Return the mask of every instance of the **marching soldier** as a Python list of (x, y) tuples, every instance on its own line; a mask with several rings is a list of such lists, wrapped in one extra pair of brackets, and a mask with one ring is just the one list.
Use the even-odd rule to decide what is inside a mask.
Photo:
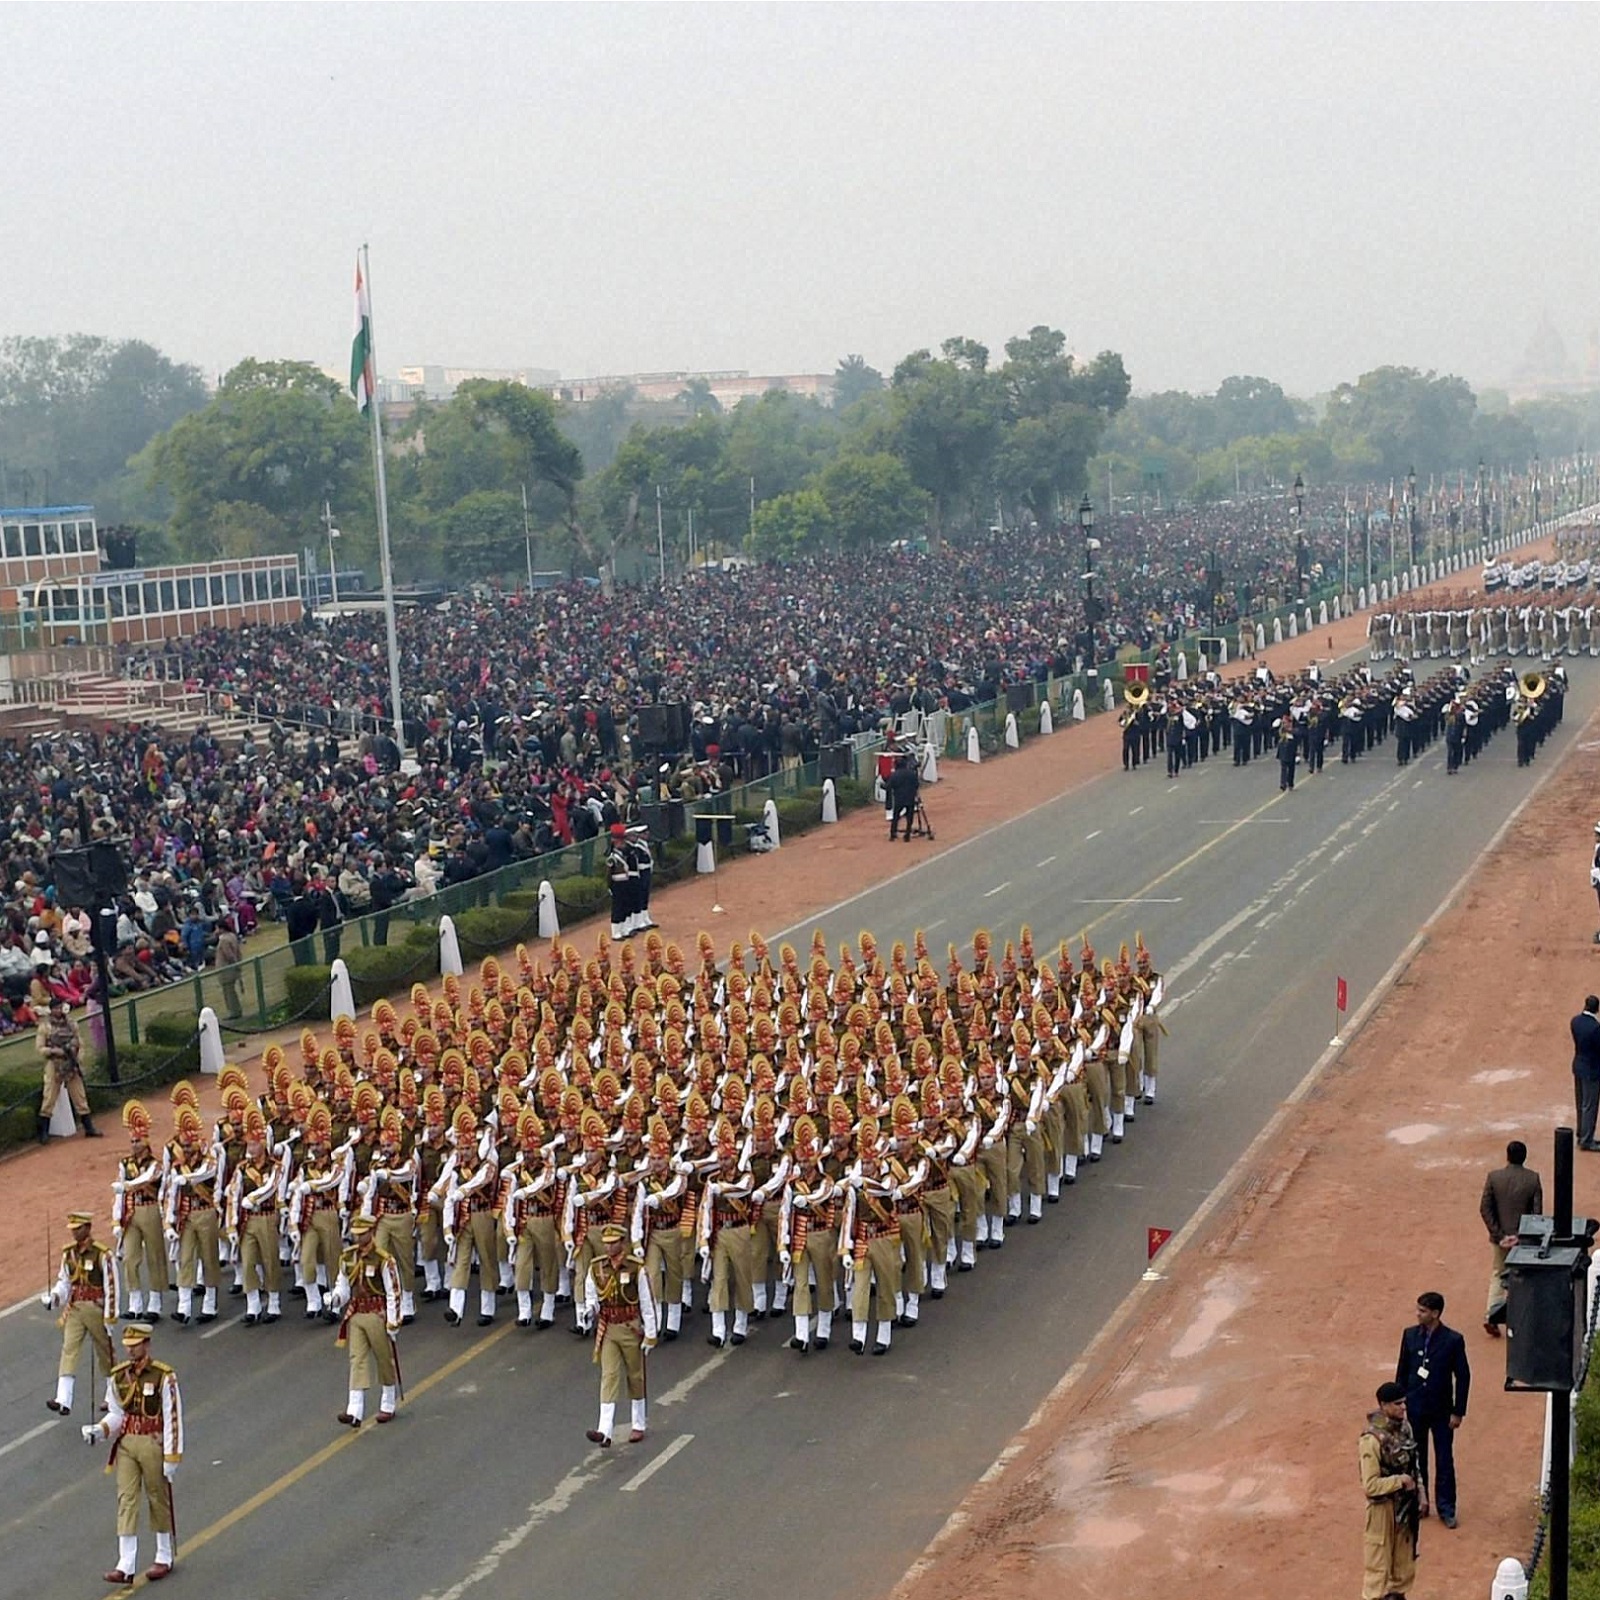
[(332, 1119), (329, 1107), (319, 1102), (308, 1113), (305, 1125), (305, 1145), (297, 1178), (290, 1186), (287, 1202), (291, 1240), (295, 1250), (299, 1282), (306, 1299), (305, 1319), (335, 1320), (333, 1307), (324, 1305), (323, 1296), (340, 1264), (342, 1245), (340, 1201), (347, 1177), (347, 1154), (335, 1155), (332, 1149)]
[(163, 1161), (151, 1146), (151, 1116), (139, 1100), (126, 1102), (121, 1118), (130, 1138), (130, 1150), (119, 1162), (117, 1178), (113, 1181), (113, 1244), (119, 1251), (127, 1284), (130, 1314), (159, 1323), (162, 1310), (162, 1295), (169, 1282), (169, 1266), (163, 1231), (160, 1201)]
[(494, 1320), (498, 1263), (498, 1238), (494, 1208), (498, 1195), (498, 1170), (492, 1154), (480, 1149), (477, 1117), (465, 1103), (456, 1109), (452, 1129), (456, 1143), (455, 1153), (444, 1175), (443, 1231), (451, 1265), (449, 1302), (445, 1319), (452, 1327), (461, 1325), (474, 1252), (478, 1258), (480, 1307), (477, 1325), (486, 1327)]
[(889, 1350), (893, 1323), (901, 1307), (901, 1242), (895, 1177), (879, 1143), (879, 1128), (875, 1118), (864, 1118), (857, 1129), (858, 1158), (849, 1173), (839, 1247), (845, 1259), (846, 1288), (851, 1300), (852, 1329), (851, 1350), (858, 1355), (865, 1351), (875, 1289), (877, 1318), (873, 1355), (882, 1356)]
[(415, 1320), (415, 1258), (417, 1246), (416, 1190), (419, 1159), (415, 1148), (408, 1157), (403, 1154), (404, 1130), (400, 1108), (389, 1105), (380, 1116), (378, 1153), (365, 1181), (360, 1210), (376, 1218), (376, 1246), (394, 1261), (400, 1280), (400, 1325), (411, 1325)]
[[(245, 1326), (275, 1323), (280, 1315), (281, 1269), (278, 1244), (278, 1210), (283, 1188), (283, 1172), (289, 1158), (287, 1145), (281, 1163), (268, 1154), (266, 1120), (259, 1107), (251, 1107), (244, 1116), (245, 1150), (230, 1187), (227, 1223), (228, 1236), (238, 1244), (240, 1263), (246, 1289)], [(266, 1297), (263, 1312), (262, 1291)]]
[(584, 1280), (585, 1321), (595, 1330), (594, 1361), (602, 1368), (598, 1425), (585, 1436), (603, 1449), (611, 1446), (616, 1407), (625, 1389), (631, 1404), (630, 1444), (644, 1440), (647, 1426), (646, 1357), (657, 1341), (657, 1311), (649, 1277), (640, 1258), (627, 1252), (627, 1230), (612, 1222), (600, 1228), (602, 1253), (593, 1259)]
[(665, 1308), (665, 1324), (660, 1336), (666, 1343), (677, 1340), (681, 1328), (683, 1287), (693, 1268), (692, 1233), (686, 1229), (684, 1200), (688, 1190), (689, 1173), (673, 1162), (671, 1133), (664, 1118), (658, 1114), (650, 1120), (647, 1138), (646, 1170), (634, 1187), (632, 1240), (635, 1251), (641, 1252), (657, 1306)]
[(1140, 934), (1136, 933), (1135, 961), (1136, 965), (1135, 982), (1144, 1002), (1136, 1029), (1141, 1055), (1139, 1079), (1143, 1102), (1146, 1106), (1155, 1104), (1160, 1041), (1166, 1031), (1156, 1012), (1164, 995), (1164, 979), (1153, 968), (1151, 955)]
[(82, 1426), (82, 1436), (89, 1445), (105, 1439), (113, 1440), (112, 1463), (116, 1472), (118, 1553), (116, 1568), (105, 1574), (105, 1582), (122, 1586), (133, 1582), (137, 1566), (139, 1499), (142, 1489), (155, 1544), (155, 1561), (145, 1572), (146, 1581), (161, 1581), (172, 1572), (175, 1560), (172, 1482), (184, 1454), (185, 1437), (180, 1386), (174, 1368), (150, 1358), (151, 1326), (146, 1322), (129, 1322), (121, 1333), (126, 1359), (110, 1371), (105, 1394), (106, 1417)]
[(379, 1409), (374, 1420), (380, 1425), (393, 1421), (399, 1389), (399, 1368), (394, 1336), (401, 1324), (400, 1276), (394, 1258), (377, 1245), (377, 1220), (368, 1214), (359, 1214), (350, 1221), (351, 1246), (341, 1254), (331, 1297), (334, 1310), (342, 1314), (336, 1345), (349, 1350), (349, 1387), (346, 1408), (335, 1420), (358, 1430), (364, 1417), (366, 1394), (376, 1372), (380, 1390)]
[[(514, 1287), (518, 1304), (517, 1325), (542, 1331), (553, 1324), (561, 1270), (562, 1248), (558, 1228), (561, 1200), (559, 1171), (544, 1146), (544, 1127), (536, 1112), (526, 1108), (517, 1117), (516, 1130), (519, 1153), (505, 1173), (505, 1205), (503, 1223), (506, 1238), (511, 1241)], [(532, 1282), (537, 1269), (541, 1296), (538, 1318), (533, 1315)]]
[(699, 1213), (699, 1255), (704, 1264), (703, 1271), (710, 1279), (711, 1345), (720, 1349), (729, 1342), (728, 1313), (733, 1310), (732, 1344), (741, 1346), (747, 1338), (749, 1316), (755, 1305), (750, 1277), (751, 1226), (750, 1217), (754, 1180), (750, 1172), (741, 1168), (734, 1126), (726, 1114), (717, 1121), (714, 1141), (719, 1161), (704, 1185)]
[(203, 1280), (203, 1301), (198, 1320), (204, 1324), (216, 1319), (218, 1291), (221, 1279), (220, 1226), (217, 1197), (225, 1185), (226, 1158), (220, 1143), (206, 1144), (200, 1114), (194, 1105), (183, 1103), (176, 1112), (176, 1137), (166, 1175), (163, 1211), (167, 1236), (176, 1248), (178, 1264), (177, 1310), (173, 1316), (182, 1325), (191, 1320), (195, 1286)]
[(74, 1400), (77, 1368), (83, 1343), (87, 1340), (109, 1374), (113, 1363), (107, 1322), (116, 1323), (119, 1303), (118, 1265), (114, 1252), (92, 1239), (92, 1215), (84, 1211), (68, 1212), (71, 1242), (63, 1249), (58, 1276), (45, 1298), (51, 1309), (59, 1312), (58, 1324), (64, 1330), (55, 1396), (46, 1402), (47, 1408), (64, 1416), (69, 1414)]
[(792, 1281), (795, 1331), (789, 1346), (803, 1354), (810, 1349), (827, 1350), (837, 1298), (838, 1223), (837, 1184), (823, 1166), (816, 1121), (805, 1114), (794, 1124), (793, 1163), (783, 1196), (778, 1223), (779, 1254), (785, 1277)]

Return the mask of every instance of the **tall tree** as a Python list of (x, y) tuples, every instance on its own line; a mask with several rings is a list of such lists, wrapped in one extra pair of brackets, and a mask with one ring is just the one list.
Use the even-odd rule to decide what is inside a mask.
[(884, 382), (881, 372), (867, 364), (863, 356), (851, 353), (839, 361), (836, 370), (832, 405), (835, 411), (844, 411), (865, 396), (883, 390)]

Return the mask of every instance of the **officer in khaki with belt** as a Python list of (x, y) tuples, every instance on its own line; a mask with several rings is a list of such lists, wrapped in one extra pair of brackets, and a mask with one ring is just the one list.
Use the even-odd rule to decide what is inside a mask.
[(70, 1211), (67, 1218), (73, 1240), (63, 1249), (58, 1276), (45, 1298), (51, 1308), (60, 1312), (59, 1324), (64, 1331), (55, 1397), (46, 1402), (48, 1408), (64, 1416), (70, 1412), (75, 1394), (76, 1373), (83, 1344), (88, 1339), (108, 1374), (114, 1361), (106, 1322), (114, 1323), (118, 1315), (119, 1289), (118, 1261), (113, 1250), (91, 1239), (92, 1215), (85, 1211)]
[(616, 1408), (625, 1390), (631, 1402), (630, 1444), (644, 1440), (647, 1424), (646, 1355), (657, 1343), (657, 1309), (643, 1260), (627, 1251), (627, 1232), (620, 1224), (608, 1223), (600, 1231), (602, 1251), (591, 1263), (583, 1285), (587, 1320), (595, 1329), (594, 1361), (602, 1367), (598, 1425), (585, 1436), (603, 1449), (611, 1446)]
[(116, 1472), (118, 1552), (117, 1566), (105, 1574), (105, 1582), (120, 1585), (132, 1583), (137, 1565), (139, 1498), (142, 1488), (155, 1541), (155, 1562), (144, 1574), (149, 1582), (161, 1581), (172, 1572), (175, 1560), (172, 1482), (183, 1456), (185, 1440), (181, 1393), (174, 1368), (150, 1358), (151, 1326), (133, 1321), (123, 1329), (122, 1342), (128, 1359), (112, 1369), (105, 1392), (106, 1418), (83, 1425), (82, 1438), (91, 1445), (106, 1438), (114, 1441), (112, 1459)]
[(357, 1429), (364, 1418), (366, 1392), (376, 1371), (381, 1390), (376, 1422), (384, 1425), (393, 1419), (397, 1405), (399, 1369), (394, 1336), (401, 1324), (401, 1280), (394, 1258), (376, 1245), (376, 1218), (362, 1213), (350, 1221), (352, 1244), (341, 1256), (331, 1298), (334, 1309), (344, 1312), (336, 1344), (349, 1350), (349, 1383), (347, 1407), (335, 1420)]

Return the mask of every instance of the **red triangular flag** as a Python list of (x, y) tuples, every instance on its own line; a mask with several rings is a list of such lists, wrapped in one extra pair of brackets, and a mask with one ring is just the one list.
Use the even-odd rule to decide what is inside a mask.
[(1152, 1260), (1159, 1251), (1172, 1236), (1173, 1229), (1150, 1227), (1147, 1230), (1147, 1244), (1148, 1254), (1147, 1258)]

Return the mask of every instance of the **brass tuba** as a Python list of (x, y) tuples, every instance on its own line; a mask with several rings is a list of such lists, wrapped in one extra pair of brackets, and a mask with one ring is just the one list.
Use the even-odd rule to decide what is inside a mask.
[(1546, 693), (1547, 682), (1543, 674), (1537, 671), (1529, 671), (1521, 676), (1519, 683), (1519, 693), (1528, 701), (1536, 701)]
[(1147, 683), (1135, 682), (1128, 685), (1125, 690), (1124, 698), (1127, 705), (1135, 710), (1142, 709), (1147, 703), (1150, 697), (1150, 689)]

